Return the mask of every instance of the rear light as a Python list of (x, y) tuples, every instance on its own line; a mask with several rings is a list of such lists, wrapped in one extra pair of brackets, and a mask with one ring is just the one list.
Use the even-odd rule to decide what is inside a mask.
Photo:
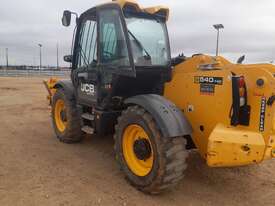
[(245, 80), (243, 76), (240, 76), (238, 81), (239, 83), (239, 88), (241, 88), (245, 87)]
[(233, 100), (231, 112), (231, 125), (235, 126), (240, 125), (244, 125), (248, 126), (249, 125), (250, 115), (250, 106), (248, 106), (247, 91), (246, 83), (245, 80), (244, 76), (233, 76), (232, 79), (232, 98)]
[(239, 88), (240, 97), (245, 97), (245, 91), (246, 93), (244, 86), (243, 88)]
[(245, 80), (243, 76), (240, 76), (238, 79), (239, 90), (240, 102), (240, 106), (244, 106), (246, 103), (247, 98), (246, 95), (247, 97), (246, 92), (246, 87)]
[(240, 97), (240, 106), (244, 106), (245, 104), (245, 98), (244, 97)]

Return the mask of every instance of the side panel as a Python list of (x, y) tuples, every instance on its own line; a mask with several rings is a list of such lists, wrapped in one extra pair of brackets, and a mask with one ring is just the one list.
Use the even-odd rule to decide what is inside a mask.
[(207, 155), (207, 146), (209, 141), (209, 137), (211, 133), (216, 126), (217, 123), (221, 123), (225, 125), (230, 125), (230, 112), (232, 104), (232, 84), (230, 71), (223, 71), (219, 70), (209, 71), (202, 71), (198, 70), (195, 72), (189, 72), (187, 67), (185, 73), (179, 73), (175, 70), (173, 76), (173, 80), (165, 86), (165, 97), (177, 105), (177, 107), (181, 109), (191, 124), (194, 131), (192, 135), (193, 140), (199, 150), (200, 153), (205, 159)]
[(159, 127), (164, 137), (176, 137), (180, 136), (191, 135), (192, 133), (192, 128), (190, 124), (179, 109), (172, 103), (163, 97), (158, 95), (154, 95), (152, 94), (150, 95), (141, 95), (130, 98), (125, 101), (126, 106), (127, 105), (131, 105), (133, 104), (138, 105), (142, 107), (153, 116)]
[[(203, 69), (202, 65), (213, 63), (213, 58), (201, 55), (189, 59), (182, 63), (177, 65), (173, 73), (173, 80), (165, 85), (165, 97), (174, 103), (179, 107), (190, 122), (194, 131), (192, 135), (193, 140), (199, 150), (200, 154), (207, 160), (209, 165), (214, 166), (223, 166), (244, 165), (270, 158), (275, 154), (274, 146), (275, 116), (275, 107), (267, 104), (268, 99), (273, 96), (275, 89), (274, 75), (275, 71), (275, 67), (270, 65), (237, 65), (228, 63), (223, 58), (219, 57), (216, 65), (216, 69)], [(249, 115), (249, 124), (232, 126), (231, 121), (233, 96), (232, 91), (232, 74), (239, 76), (244, 76), (247, 89), (248, 104), (251, 108)], [(264, 85), (256, 85), (259, 79), (264, 80)]]
[(96, 71), (93, 71), (90, 69), (89, 68), (87, 72), (81, 72), (78, 73), (78, 77), (77, 94), (78, 102), (81, 104), (89, 106), (94, 105), (97, 103), (98, 95), (98, 81), (92, 76), (97, 76)]

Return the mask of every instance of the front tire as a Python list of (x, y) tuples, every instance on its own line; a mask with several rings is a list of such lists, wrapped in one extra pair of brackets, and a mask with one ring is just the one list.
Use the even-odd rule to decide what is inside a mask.
[(162, 136), (153, 117), (141, 107), (137, 106), (130, 106), (127, 110), (123, 111), (122, 115), (118, 120), (114, 137), (115, 141), (115, 145), (116, 157), (128, 181), (138, 189), (146, 193), (157, 194), (165, 190), (172, 188), (176, 185), (183, 179), (185, 170), (187, 166), (186, 161), (188, 154), (185, 148), (186, 146), (186, 141), (184, 137), (168, 138)]
[(58, 139), (62, 142), (70, 144), (79, 142), (83, 139), (84, 135), (84, 134), (81, 130), (81, 118), (78, 112), (77, 111), (76, 102), (72, 96), (63, 89), (59, 87), (53, 97), (52, 110), (52, 121), (55, 132)]

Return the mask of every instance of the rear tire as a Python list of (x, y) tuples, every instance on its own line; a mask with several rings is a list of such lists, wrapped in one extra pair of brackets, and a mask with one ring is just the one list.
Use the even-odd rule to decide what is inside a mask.
[(80, 115), (77, 110), (76, 103), (75, 99), (68, 93), (63, 89), (59, 87), (53, 97), (52, 110), (52, 121), (55, 132), (58, 139), (62, 142), (70, 144), (79, 142), (83, 139), (84, 135), (84, 134), (81, 130), (81, 119)]
[[(130, 106), (127, 110), (123, 111), (122, 115), (118, 120), (114, 137), (115, 141), (115, 146), (116, 158), (122, 170), (125, 174), (127, 180), (138, 189), (146, 193), (153, 194), (157, 194), (165, 190), (171, 189), (179, 183), (184, 178), (184, 172), (187, 167), (186, 161), (188, 154), (185, 148), (186, 146), (186, 141), (184, 137), (168, 138), (162, 136), (152, 116), (142, 108), (138, 106)], [(148, 142), (144, 148), (151, 146), (151, 149), (147, 149), (147, 153), (135, 154), (137, 154), (134, 159), (133, 154), (137, 151), (135, 145), (142, 140), (143, 142), (147, 139), (144, 135), (148, 137)], [(143, 157), (147, 156), (147, 159), (139, 164), (137, 163), (141, 160), (139, 156)], [(135, 142), (132, 141), (132, 147), (129, 146), (132, 138)], [(125, 141), (125, 138), (130, 138), (130, 141)], [(144, 170), (138, 168), (144, 165)], [(151, 152), (152, 157), (148, 157), (150, 152)], [(153, 157), (152, 164), (150, 162)], [(137, 150), (139, 151), (145, 151), (143, 150)]]

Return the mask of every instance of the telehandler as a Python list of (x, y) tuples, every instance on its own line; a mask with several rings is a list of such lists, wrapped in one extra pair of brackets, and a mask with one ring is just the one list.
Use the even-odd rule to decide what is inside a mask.
[[(49, 98), (52, 109), (52, 116), (53, 126), (58, 139), (66, 143), (76, 143), (81, 141), (85, 134), (94, 134), (103, 135), (114, 134), (116, 159), (129, 182), (138, 189), (146, 193), (155, 194), (174, 187), (183, 178), (187, 165), (188, 150), (196, 148), (210, 167), (228, 167), (255, 164), (275, 157), (275, 114), (274, 109), (275, 93), (275, 67), (267, 64), (250, 65), (234, 64), (221, 57), (213, 57), (205, 55), (194, 55), (191, 59), (182, 56), (172, 59), (166, 23), (169, 15), (169, 9), (161, 6), (142, 8), (135, 0), (117, 0), (91, 8), (76, 19), (76, 27), (72, 55), (65, 56), (64, 61), (72, 63), (71, 80), (59, 80), (53, 79), (45, 82), (49, 93)], [(64, 26), (70, 25), (73, 12), (64, 11), (62, 21)]]

